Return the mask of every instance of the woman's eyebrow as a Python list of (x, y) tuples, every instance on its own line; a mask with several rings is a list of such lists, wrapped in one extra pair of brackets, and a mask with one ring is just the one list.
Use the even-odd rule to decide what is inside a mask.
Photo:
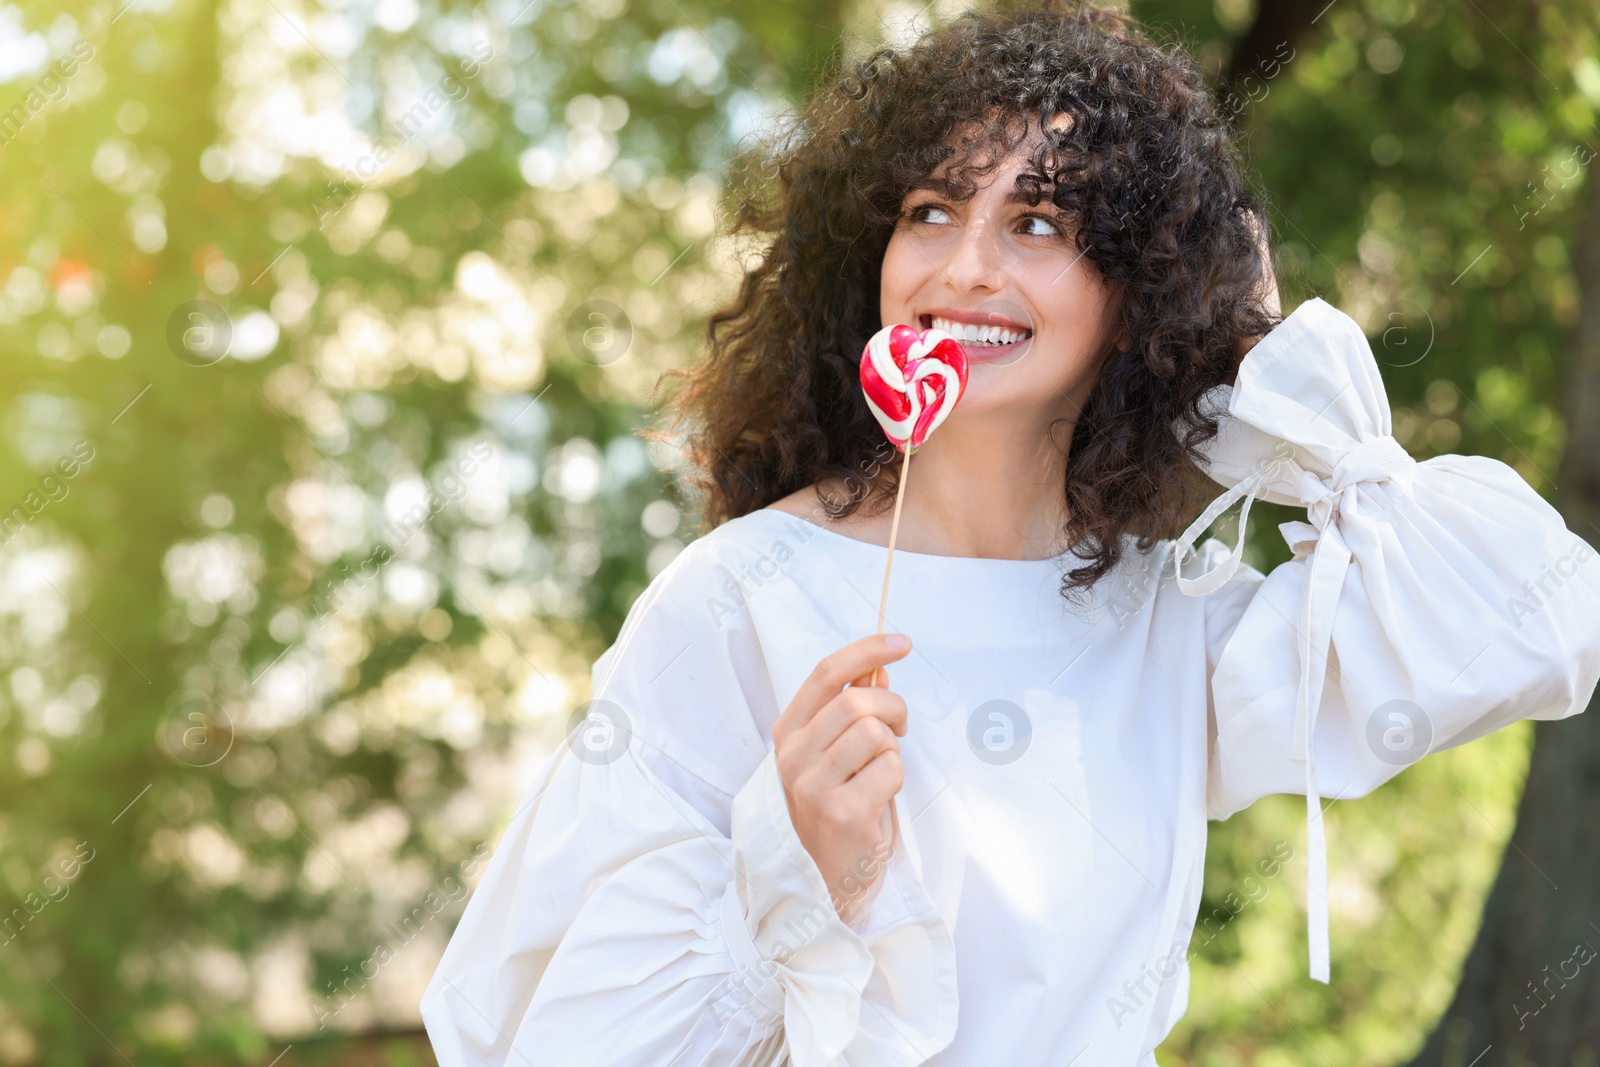
[(1023, 203), (1033, 206), (1047, 205), (1053, 209), (1061, 210), (1049, 200), (1048, 188), (1041, 189), (1036, 195), (1022, 187), (1014, 187), (1006, 196), (1003, 202), (1007, 205)]

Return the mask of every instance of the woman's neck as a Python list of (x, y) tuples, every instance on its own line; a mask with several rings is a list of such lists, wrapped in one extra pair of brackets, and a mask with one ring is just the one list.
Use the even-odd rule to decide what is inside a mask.
[[(911, 458), (896, 548), (934, 555), (1023, 560), (1053, 558), (1069, 548), (1063, 537), (1068, 514), (1064, 494), (1068, 427), (1058, 427), (1053, 445), (1044, 434), (1007, 431), (987, 423), (941, 426)], [(893, 519), (893, 497), (881, 503), (869, 503), (844, 520), (822, 520), (860, 539), (887, 546)], [(837, 485), (819, 487), (822, 500), (841, 500), (848, 491)]]

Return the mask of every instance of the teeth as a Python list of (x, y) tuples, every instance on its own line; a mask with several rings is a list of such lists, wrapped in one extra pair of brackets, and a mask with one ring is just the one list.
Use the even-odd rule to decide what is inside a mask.
[(1020, 331), (999, 327), (961, 323), (933, 316), (931, 322), (933, 328), (946, 332), (963, 342), (993, 345), (1004, 345), (1020, 341), (1029, 335), (1027, 331)]

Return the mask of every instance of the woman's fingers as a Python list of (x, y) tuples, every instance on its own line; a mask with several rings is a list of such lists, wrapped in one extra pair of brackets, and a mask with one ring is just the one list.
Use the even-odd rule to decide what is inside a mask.
[(1281, 306), (1277, 281), (1273, 267), (1269, 228), (1259, 215), (1252, 215), (1252, 227), (1261, 256), (1264, 272), (1258, 292), (1263, 310), (1274, 316), (1281, 316)]
[[(820, 763), (838, 740), (862, 720), (877, 720), (890, 734), (902, 736), (906, 733), (907, 710), (903, 699), (899, 694), (883, 689), (867, 687), (846, 689), (830, 702), (803, 728), (792, 731), (785, 737), (778, 757), (782, 766), (793, 771), (796, 776)], [(824, 775), (828, 781), (841, 782), (858, 768), (859, 764), (843, 772)]]
[(812, 770), (829, 784), (840, 784), (848, 781), (884, 751), (898, 751), (899, 744), (894, 730), (882, 719), (872, 715), (856, 718), (822, 753)]
[(905, 648), (892, 647), (888, 639), (904, 635), (881, 634), (864, 637), (842, 647), (821, 660), (805, 680), (773, 728), (774, 740), (805, 727), (824, 706), (848, 686), (852, 687), (876, 668), (901, 658), (909, 652), (909, 638)]
[(806, 729), (817, 751), (825, 750), (861, 716), (872, 716), (882, 720), (897, 735), (904, 736), (906, 730), (907, 708), (903, 697), (894, 691), (875, 687), (852, 687), (847, 689), (822, 709)]
[[(883, 811), (903, 784), (903, 766), (898, 748), (882, 750), (862, 767), (850, 780), (840, 787), (843, 792), (855, 794), (859, 803), (865, 808), (879, 813), (880, 827), (884, 824)], [(893, 827), (892, 808), (889, 807), (888, 824)], [(892, 828), (885, 838), (892, 837)]]
[(829, 748), (861, 718), (880, 719), (895, 735), (902, 736), (906, 733), (907, 711), (903, 697), (893, 691), (871, 687), (852, 687), (843, 692), (826, 706), (807, 727), (797, 733), (791, 740), (808, 751), (820, 754)]
[(893, 813), (884, 811), (903, 781), (898, 738), (906, 729), (906, 706), (900, 694), (870, 684), (873, 671), (907, 654), (910, 641), (897, 648), (889, 642), (896, 635), (872, 635), (846, 645), (819, 662), (771, 729), (776, 761), (796, 833), (823, 875), (841, 915), (855, 915), (848, 891), (870, 888), (878, 873), (861, 868), (862, 859), (879, 853), (892, 832)]

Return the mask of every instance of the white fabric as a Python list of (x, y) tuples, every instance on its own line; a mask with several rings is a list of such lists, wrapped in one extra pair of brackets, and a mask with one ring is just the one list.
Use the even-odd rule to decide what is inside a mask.
[[(734, 520), (690, 544), (634, 603), (616, 643), (594, 664), (592, 720), (545, 764), (510, 823), (421, 1003), (441, 1067), (644, 1065), (1155, 1067), (1152, 1051), (1185, 1010), (1208, 818), (1224, 818), (1272, 792), (1307, 795), (1312, 976), (1328, 979), (1319, 798), (1365, 795), (1424, 752), (1457, 745), (1521, 718), (1556, 719), (1582, 711), (1600, 678), (1600, 569), (1587, 545), (1509, 467), (1490, 459), (1447, 455), (1416, 464), (1393, 441), (1382, 383), (1363, 333), (1345, 314), (1313, 298), (1258, 343), (1214, 402), (1230, 413), (1208, 463), (1226, 498), (1304, 503), (1309, 521), (1282, 524), (1296, 557), (1263, 576), (1214, 539), (1191, 549), (1210, 519), (1146, 554), (1134, 551), (1097, 586), (1094, 611), (1069, 610), (1057, 589), (1073, 555), (1031, 562), (896, 553), (885, 628), (911, 634), (915, 649), (887, 672), (910, 709), (895, 849), (858, 930), (841, 923), (791, 823), (770, 750), (770, 726), (821, 657), (874, 629), (886, 550), (766, 508)], [(1427, 743), (1400, 759), (1370, 739), (1393, 701), (1411, 701)]]

